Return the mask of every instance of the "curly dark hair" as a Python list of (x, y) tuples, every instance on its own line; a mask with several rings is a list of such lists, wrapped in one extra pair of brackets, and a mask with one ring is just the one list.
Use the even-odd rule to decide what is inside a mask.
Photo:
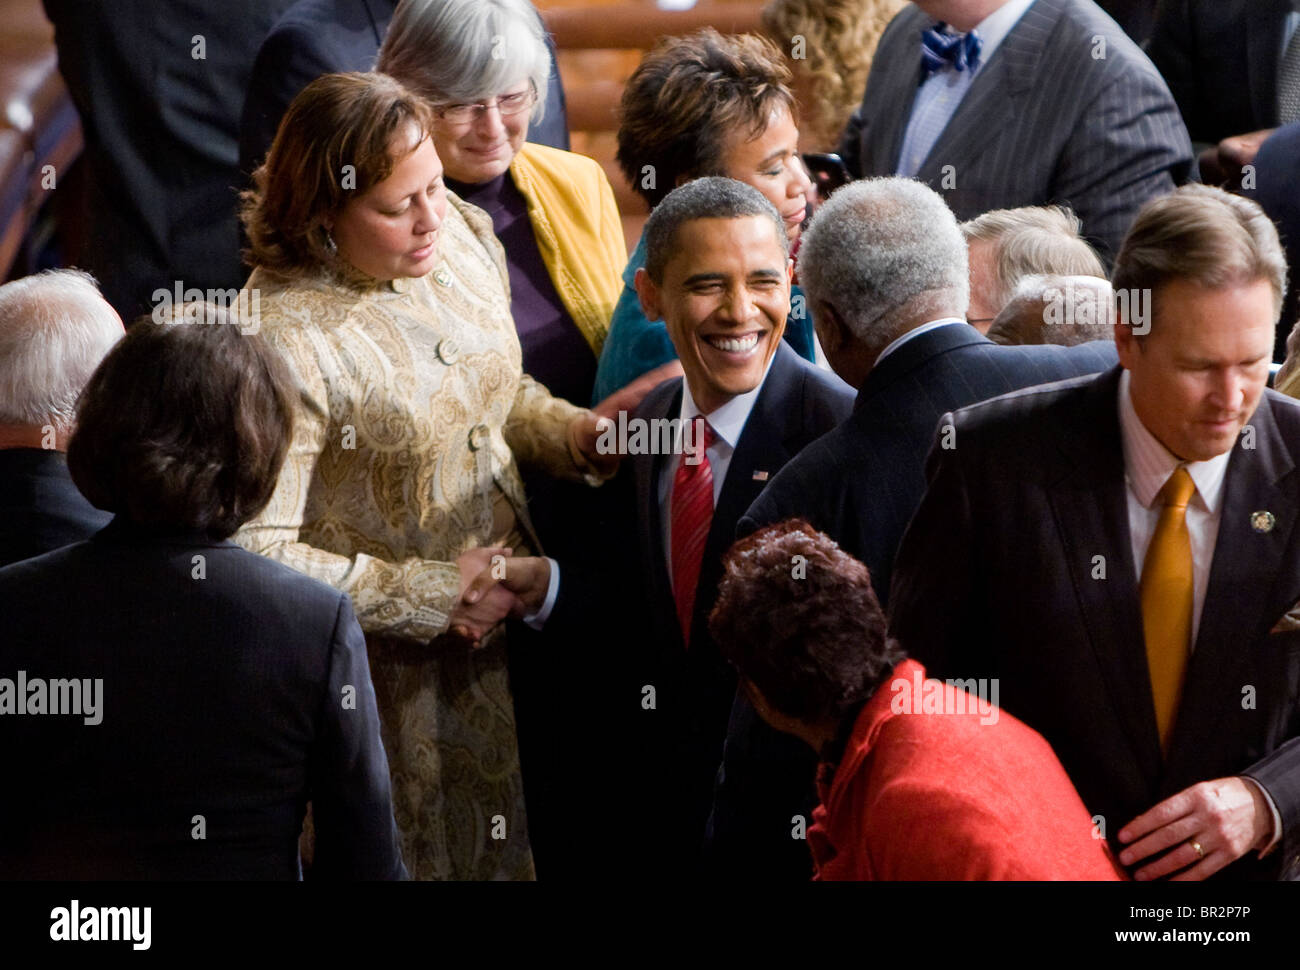
[(867, 567), (800, 518), (765, 527), (734, 544), (726, 555), (719, 595), (708, 624), (722, 655), (782, 714), (808, 722), (840, 720), (868, 699), (905, 655), (897, 643), (887, 637), (886, 620), (874, 592)]
[[(780, 51), (769, 39), (753, 34), (725, 36), (710, 27), (687, 36), (667, 38), (646, 54), (626, 84), (620, 105), (617, 161), (629, 182), (653, 209), (681, 180), (709, 175), (724, 175), (723, 158), (729, 142), (738, 135), (749, 140), (765, 131), (774, 107), (783, 106), (797, 119), (797, 106), (789, 88), (790, 74)], [(648, 165), (654, 178), (645, 178)]]
[(74, 483), (92, 504), (138, 524), (165, 530), (199, 531), (222, 540), (266, 506), (274, 490), (292, 435), (295, 396), (291, 377), (277, 351), (254, 333), (242, 334), (235, 314), (215, 305), (191, 303), (176, 308), (171, 321), (161, 325), (142, 317), (106, 357), (87, 383), (79, 402), (76, 427), (68, 446), (67, 461)]

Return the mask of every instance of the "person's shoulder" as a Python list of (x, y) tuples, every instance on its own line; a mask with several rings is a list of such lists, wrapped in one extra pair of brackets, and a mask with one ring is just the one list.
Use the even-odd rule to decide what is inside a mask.
[(1089, 73), (1103, 78), (1135, 71), (1158, 78), (1159, 74), (1147, 55), (1104, 10), (1091, 0), (1039, 0), (1031, 9), (1035, 14), (1051, 18), (1055, 26), (1047, 43), (1062, 59), (1087, 69)]
[(657, 385), (646, 394), (635, 410), (633, 416), (637, 418), (648, 418), (664, 416), (680, 392), (684, 378), (679, 376), (668, 379)]
[(345, 594), (332, 586), (279, 562), (245, 549), (233, 540), (217, 547), (230, 564), (230, 573), (246, 584), (250, 590), (257, 589), (260, 597), (270, 603), (281, 604), (319, 616), (334, 616)]
[(604, 179), (603, 168), (593, 159), (580, 153), (556, 148), (532, 142), (525, 142), (517, 155), (517, 161), (539, 173), (564, 179), (577, 177), (589, 180)]
[(831, 370), (819, 366), (803, 358), (783, 341), (779, 344), (768, 379), (771, 383), (767, 385), (779, 391), (796, 389), (806, 400), (810, 399), (828, 406), (842, 421), (851, 411), (857, 392)]
[(1029, 439), (1055, 438), (1066, 418), (1073, 418), (1086, 398), (1097, 391), (1098, 382), (1112, 375), (1108, 373), (1088, 374), (1042, 384), (1027, 386), (957, 410), (953, 415), (956, 434), (965, 436), (964, 441), (996, 445), (1002, 450), (1022, 450)]

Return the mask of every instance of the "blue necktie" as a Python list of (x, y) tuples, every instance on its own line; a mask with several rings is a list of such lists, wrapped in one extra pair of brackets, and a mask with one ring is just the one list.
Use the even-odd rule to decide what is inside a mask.
[(957, 71), (974, 70), (978, 65), (982, 41), (975, 30), (963, 34), (949, 33), (946, 23), (939, 23), (934, 27), (923, 32), (921, 40), (922, 46), (922, 66), (925, 78), (949, 64)]

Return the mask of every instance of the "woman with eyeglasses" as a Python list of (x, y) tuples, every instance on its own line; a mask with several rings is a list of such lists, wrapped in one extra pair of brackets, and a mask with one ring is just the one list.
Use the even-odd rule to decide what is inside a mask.
[(584, 407), (590, 399), (596, 364), (621, 287), (620, 273), (628, 255), (613, 192), (600, 166), (591, 158), (525, 142), (530, 118), (540, 115), (547, 90), (550, 65), (542, 24), (529, 0), (404, 0), (396, 12), (375, 66), (434, 104), (434, 141), (445, 168), (448, 188), (462, 199), (486, 211), (504, 248), (510, 280), (511, 307), (523, 352), (523, 370), (558, 396)]

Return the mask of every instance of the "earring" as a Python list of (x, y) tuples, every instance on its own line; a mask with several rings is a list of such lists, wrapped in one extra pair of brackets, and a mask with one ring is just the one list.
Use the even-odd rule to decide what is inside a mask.
[(332, 255), (337, 254), (337, 247), (332, 235), (328, 229), (325, 230), (326, 238), (326, 244), (329, 251)]

